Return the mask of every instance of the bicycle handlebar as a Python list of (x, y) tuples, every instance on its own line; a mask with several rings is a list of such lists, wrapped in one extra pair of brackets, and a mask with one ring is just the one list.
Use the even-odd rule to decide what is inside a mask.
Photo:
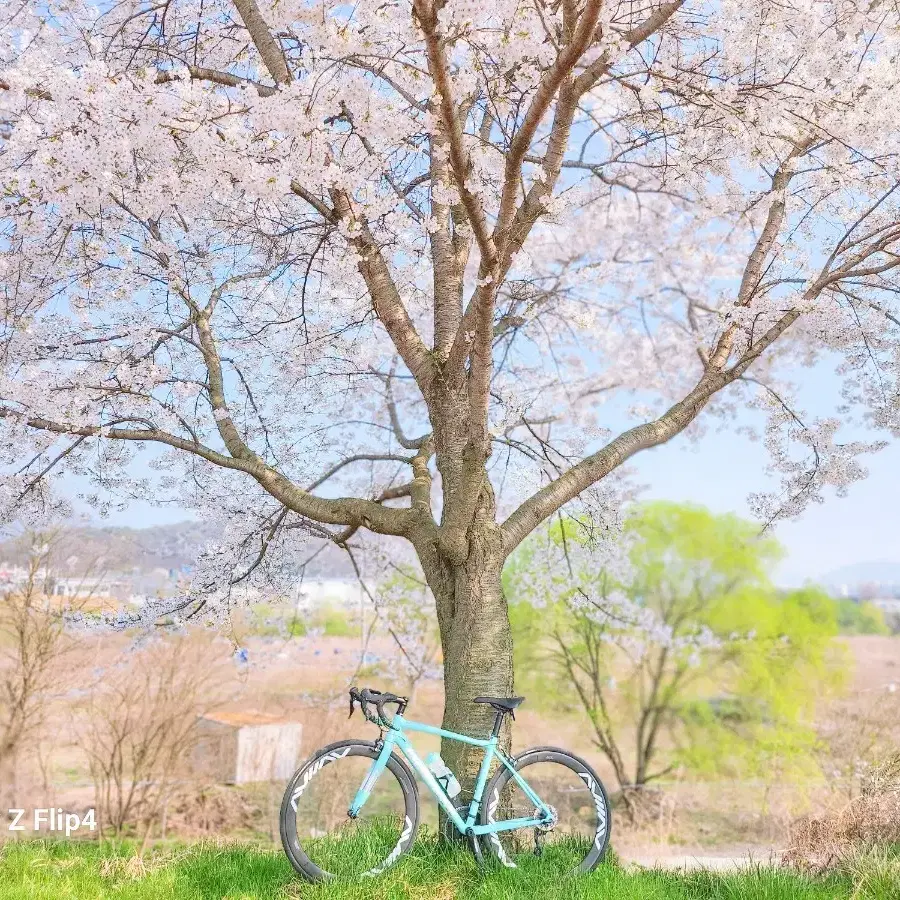
[[(351, 687), (349, 692), (350, 700), (350, 712), (348, 718), (352, 716), (355, 709), (355, 703), (359, 703), (361, 711), (366, 719), (380, 727), (393, 728), (393, 715), (389, 720), (383, 706), (388, 703), (397, 704), (396, 713), (402, 713), (408, 702), (408, 698), (400, 697), (389, 692), (383, 692), (373, 689)], [(377, 710), (377, 716), (372, 714), (369, 709), (369, 704), (373, 704)]]

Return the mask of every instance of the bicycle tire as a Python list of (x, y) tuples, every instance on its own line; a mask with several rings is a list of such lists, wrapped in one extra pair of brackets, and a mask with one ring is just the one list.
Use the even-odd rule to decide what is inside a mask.
[[(611, 829), (611, 814), (607, 793), (600, 779), (594, 771), (583, 759), (561, 749), (552, 747), (538, 747), (527, 750), (514, 759), (515, 768), (528, 782), (528, 775), (522, 771), (537, 764), (556, 764), (566, 768), (583, 784), (596, 818), (596, 823), (590, 836), (590, 849), (574, 868), (574, 872), (588, 872), (597, 867), (604, 857), (609, 842)], [(481, 824), (487, 825), (496, 823), (504, 792), (512, 779), (512, 773), (504, 766), (500, 766), (488, 784), (480, 816)], [(495, 833), (486, 835), (486, 844), (492, 854), (500, 863), (509, 868), (518, 868), (516, 863), (500, 835)], [(528, 829), (538, 831), (543, 829)]]
[[(299, 837), (297, 827), (297, 801), (323, 769), (339, 760), (357, 756), (376, 760), (381, 749), (372, 742), (353, 740), (344, 740), (322, 747), (295, 772), (286, 789), (280, 811), (280, 831), (283, 849), (296, 872), (313, 883), (334, 878), (335, 874), (322, 868), (310, 857)], [(412, 846), (417, 832), (419, 813), (418, 789), (412, 772), (404, 761), (392, 753), (380, 778), (394, 777), (402, 790), (405, 818), (398, 841), (385, 858), (369, 869), (354, 874), (361, 877), (378, 875), (394, 864)]]

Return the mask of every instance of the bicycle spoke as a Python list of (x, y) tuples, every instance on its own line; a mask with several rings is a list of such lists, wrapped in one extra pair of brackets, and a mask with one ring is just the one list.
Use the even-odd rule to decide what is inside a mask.
[[(490, 835), (488, 845), (496, 857), (506, 866), (528, 865), (529, 860), (540, 859), (542, 866), (551, 866), (566, 870), (592, 868), (603, 855), (608, 835), (608, 807), (599, 782), (590, 770), (578, 760), (560, 751), (544, 751), (519, 764), (517, 770), (550, 813), (543, 824)], [(488, 788), (486, 822), (542, 817), (542, 810), (519, 784), (505, 772)]]
[(282, 808), (282, 837), (290, 856), (305, 873), (315, 878), (330, 877), (345, 878), (379, 872), (393, 861), (410, 843), (414, 827), (407, 792), (395, 773), (388, 768), (381, 772), (366, 801), (356, 817), (349, 816), (351, 804), (370, 771), (376, 754), (355, 749), (341, 757), (341, 750), (324, 754), (308, 763), (293, 779)]

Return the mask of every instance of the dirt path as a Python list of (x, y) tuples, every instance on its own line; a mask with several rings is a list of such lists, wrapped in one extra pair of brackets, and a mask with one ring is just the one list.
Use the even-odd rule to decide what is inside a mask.
[(771, 850), (767, 852), (757, 852), (734, 856), (705, 856), (685, 854), (672, 855), (668, 854), (652, 855), (624, 856), (623, 861), (626, 865), (648, 869), (662, 869), (674, 871), (684, 871), (705, 870), (722, 872), (737, 871), (761, 865), (766, 866), (779, 864), (779, 855), (777, 851)]

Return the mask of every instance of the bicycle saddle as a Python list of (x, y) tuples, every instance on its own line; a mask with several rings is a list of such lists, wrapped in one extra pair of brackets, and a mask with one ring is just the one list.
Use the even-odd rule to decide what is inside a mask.
[(516, 709), (526, 699), (522, 697), (502, 698), (488, 697), (475, 697), (473, 703), (482, 703), (491, 705), (495, 710), (510, 712)]

